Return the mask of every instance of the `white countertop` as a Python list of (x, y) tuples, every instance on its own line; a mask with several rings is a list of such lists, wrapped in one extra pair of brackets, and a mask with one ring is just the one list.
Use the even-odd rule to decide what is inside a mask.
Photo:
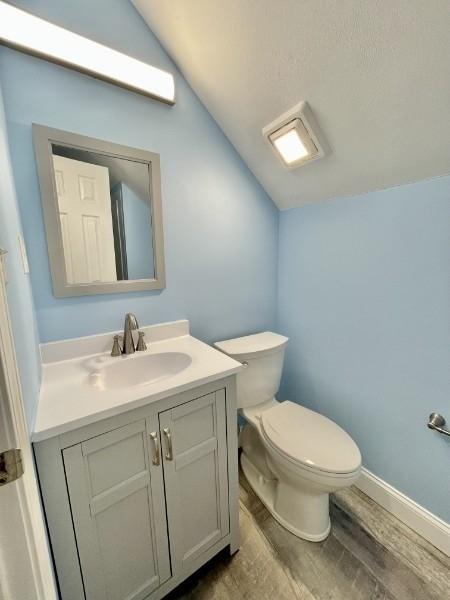
[(142, 356), (142, 351), (131, 356), (111, 357), (112, 336), (119, 332), (42, 345), (41, 350), (43, 363), (41, 389), (32, 441), (41, 441), (91, 423), (104, 419), (221, 378), (238, 373), (243, 368), (240, 363), (189, 335), (189, 325), (186, 320), (173, 323), (141, 328), (146, 332), (148, 348), (144, 353), (181, 352), (189, 355), (192, 361), (185, 369), (176, 374), (148, 384), (136, 385), (124, 388), (103, 390), (97, 388), (90, 383), (93, 370), (117, 361), (133, 360), (135, 356)]

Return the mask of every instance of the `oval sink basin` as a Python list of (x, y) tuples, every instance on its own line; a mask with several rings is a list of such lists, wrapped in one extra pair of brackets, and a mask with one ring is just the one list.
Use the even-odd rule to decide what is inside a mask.
[(90, 384), (101, 389), (120, 389), (143, 385), (147, 385), (175, 375), (187, 368), (191, 364), (192, 360), (188, 354), (177, 352), (164, 352), (152, 354), (135, 354), (131, 356), (111, 359), (111, 362), (95, 370), (90, 376)]

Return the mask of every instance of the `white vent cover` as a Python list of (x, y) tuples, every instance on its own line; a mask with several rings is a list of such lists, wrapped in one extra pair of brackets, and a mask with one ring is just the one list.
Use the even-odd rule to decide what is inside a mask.
[(293, 169), (323, 157), (328, 152), (328, 148), (315, 120), (309, 105), (304, 100), (286, 112), (263, 129), (263, 134), (274, 151), (288, 169)]

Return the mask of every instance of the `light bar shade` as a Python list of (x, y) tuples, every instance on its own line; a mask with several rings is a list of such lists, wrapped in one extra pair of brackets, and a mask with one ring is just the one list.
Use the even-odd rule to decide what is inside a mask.
[(4, 44), (63, 65), (173, 105), (175, 98), (174, 78), (172, 74), (152, 66), (30, 14), (4, 2), (0, 2), (0, 42)]

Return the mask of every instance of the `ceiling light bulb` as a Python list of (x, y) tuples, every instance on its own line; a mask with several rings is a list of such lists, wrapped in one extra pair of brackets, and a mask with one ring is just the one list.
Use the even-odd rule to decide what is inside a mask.
[(283, 159), (288, 165), (308, 156), (309, 153), (307, 149), (300, 138), (296, 129), (292, 129), (273, 140), (275, 146)]
[(291, 109), (263, 128), (262, 132), (265, 138), (269, 143), (273, 151), (289, 170), (296, 168), (323, 157), (327, 147), (318, 127), (311, 110), (306, 102), (302, 101)]

